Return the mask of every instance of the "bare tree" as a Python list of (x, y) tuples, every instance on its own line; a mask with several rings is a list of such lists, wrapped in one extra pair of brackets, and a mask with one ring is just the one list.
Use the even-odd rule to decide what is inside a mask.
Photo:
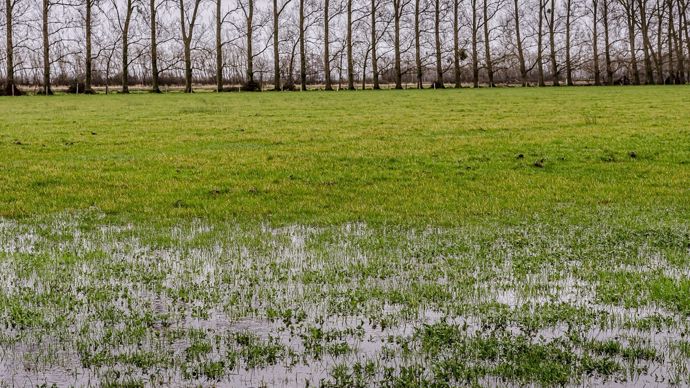
[[(77, 55), (81, 51), (76, 44), (78, 38), (73, 33), (78, 24), (66, 10), (74, 10), (74, 4), (69, 2), (64, 2), (60, 0), (40, 0), (40, 17), (41, 23), (40, 36), (41, 46), (34, 50), (37, 54), (40, 50), (40, 58), (35, 65), (37, 69), (40, 65), (42, 69), (41, 95), (52, 95), (53, 71), (52, 67), (56, 63), (65, 65), (65, 59), (69, 56)], [(59, 20), (53, 17), (53, 9), (61, 11)], [(33, 36), (24, 38), (33, 40)], [(74, 43), (74, 47), (66, 48)], [(61, 76), (66, 77), (64, 73)], [(28, 46), (24, 43), (24, 47)]]
[(514, 0), (514, 21), (515, 25), (516, 45), (519, 68), (522, 86), (527, 86), (528, 82), (528, 77), (527, 70), (525, 62), (523, 43), (521, 32), (521, 17), (520, 13), (519, 0)]
[(240, 8), (243, 12), (245, 20), (246, 34), (246, 78), (244, 86), (245, 90), (252, 91), (260, 89), (260, 87), (255, 80), (254, 65), (253, 38), (254, 40), (254, 12), (255, 0), (247, 0), (246, 6), (243, 1), (240, 1)]
[[(279, 20), (281, 15), (286, 8), (290, 1), (291, 0), (284, 1), (282, 5), (279, 6), (278, 0), (273, 0), (273, 28), (274, 70), (274, 90), (281, 90), (282, 88), (281, 82), (280, 65), (280, 57), (279, 44), (280, 40), (279, 27)], [(292, 82), (291, 80), (288, 82)]]
[[(216, 30), (215, 35), (216, 40), (215, 44), (216, 64), (216, 92), (222, 92), (224, 88), (223, 66), (223, 52), (222, 29), (223, 20), (222, 13), (222, 0), (216, 0), (215, 25)], [(277, 27), (274, 33), (277, 37)], [(278, 60), (278, 56), (276, 54), (276, 61)], [(278, 75), (278, 85), (279, 83), (279, 73)], [(275, 3), (277, 0), (274, 0), (274, 5)]]
[(537, 56), (536, 61), (538, 72), (538, 85), (541, 87), (545, 86), (544, 74), (543, 63), (543, 22), (545, 14), (546, 6), (546, 0), (539, 0), (539, 18), (538, 22), (537, 51)]
[(655, 65), (657, 73), (657, 84), (664, 84), (663, 63), (663, 20), (666, 8), (666, 0), (656, 0), (656, 17), (657, 21), (656, 25), (657, 51), (654, 57)]
[(594, 83), (596, 87), (601, 85), (599, 57), (598, 44), (598, 22), (599, 24), (598, 17), (599, 0), (592, 0), (592, 17), (593, 21), (592, 30), (592, 42), (593, 56), (594, 78)]
[(355, 90), (354, 81), (354, 70), (353, 47), (353, 36), (352, 34), (353, 12), (352, 8), (353, 0), (347, 0), (347, 35), (346, 39), (347, 51), (347, 68), (348, 90)]
[(371, 24), (370, 28), (371, 36), (371, 53), (372, 71), (372, 75), (373, 89), (377, 90), (380, 89), (379, 81), (378, 66), (378, 58), (376, 49), (378, 37), (376, 28), (378, 3), (377, 4), (377, 0), (371, 0), (371, 10), (370, 8)]
[(135, 7), (135, 3), (134, 0), (125, 0), (124, 19), (122, 21), (122, 16), (115, 0), (112, 0), (113, 8), (117, 14), (117, 22), (118, 22), (121, 34), (122, 63), (121, 78), (122, 84), (121, 93), (129, 93), (129, 35), (131, 22)]
[(393, 0), (394, 34), (394, 42), (395, 58), (394, 62), (395, 74), (395, 89), (402, 89), (402, 77), (401, 54), (401, 44), (400, 40), (401, 26), (401, 21), (404, 9), (410, 2), (407, 0)]
[(415, 46), (415, 54), (416, 74), (417, 88), (422, 90), (423, 86), (423, 73), (421, 55), (421, 11), (422, 13), (421, 4), (421, 0), (415, 0), (415, 11), (414, 24)]
[(157, 93), (161, 92), (159, 85), (158, 53), (157, 32), (158, 23), (157, 12), (159, 4), (156, 0), (150, 0), (149, 7), (150, 15), (150, 51), (152, 86), (152, 92)]
[[(685, 84), (685, 67), (684, 65), (685, 55), (683, 52), (683, 29), (687, 35), (687, 28), (683, 24), (683, 17), (686, 11), (681, 5), (680, 0), (676, 0), (677, 7), (678, 11), (678, 27), (676, 30), (674, 27), (674, 33), (676, 44), (676, 57), (678, 58), (677, 65), (677, 82), (680, 84)], [(673, 21), (670, 22), (673, 24)]]
[(471, 4), (472, 34), (471, 40), (472, 52), (472, 62), (473, 84), (474, 89), (479, 87), (479, 71), (478, 48), (478, 40), (479, 26), (477, 4), (477, 0), (470, 0)]
[(42, 94), (47, 95), (52, 95), (53, 93), (51, 87), (51, 74), (50, 67), (51, 69), (50, 48), (49, 23), (50, 10), (52, 3), (48, 0), (42, 0), (42, 31), (43, 53), (43, 90)]
[(690, 25), (688, 22), (688, 12), (690, 12), (686, 0), (678, 0), (679, 7), (680, 11), (680, 16), (682, 24), (681, 31), (684, 31), (687, 55), (688, 55), (687, 72), (687, 76), (686, 80), (690, 79)]
[(673, 2), (670, 0), (666, 0), (666, 9), (668, 12), (668, 21), (667, 25), (668, 31), (668, 42), (667, 40), (668, 48), (668, 72), (669, 74), (667, 83), (671, 84), (676, 83), (676, 71), (675, 64), (673, 58), (674, 51), (673, 30)]
[(611, 54), (610, 52), (611, 48), (610, 36), (609, 21), (610, 23), (609, 13), (610, 5), (609, 0), (601, 0), (603, 24), (604, 28), (605, 50), (606, 81), (607, 85), (613, 85), (613, 71), (612, 67)]
[(550, 0), (550, 7), (547, 11), (549, 17), (547, 22), (549, 31), (549, 38), (550, 54), (551, 68), (553, 80), (553, 86), (560, 86), (559, 77), (559, 72), (558, 68), (556, 55), (555, 36), (555, 16), (556, 12), (555, 7), (555, 0)]
[(181, 34), (184, 48), (184, 59), (185, 93), (192, 93), (192, 69), (191, 46), (199, 8), (201, 0), (192, 0), (191, 17), (185, 4), (185, 0), (177, 0), (179, 1), (178, 5), (180, 13)]
[(330, 0), (324, 0), (324, 64), (325, 90), (332, 91), (331, 72), (330, 63), (331, 59), (330, 54), (330, 38), (329, 29), (330, 19), (329, 15), (330, 5)]
[(640, 25), (643, 41), (644, 64), (645, 68), (645, 83), (650, 84), (654, 84), (653, 68), (652, 66), (650, 54), (651, 45), (649, 37), (649, 23), (647, 15), (647, 0), (638, 0), (639, 16)]
[(5, 19), (6, 32), (6, 83), (4, 88), (5, 94), (13, 96), (21, 94), (20, 90), (17, 87), (15, 82), (14, 53), (13, 30), (13, 25), (14, 21), (13, 16), (13, 12), (18, 0), (5, 0), (5, 8), (6, 20)]
[(619, 0), (619, 2), (623, 8), (627, 25), (628, 35), (628, 41), (631, 57), (630, 61), (632, 69), (633, 82), (636, 86), (640, 84), (640, 78), (636, 54), (636, 37), (635, 28), (636, 22), (635, 18), (636, 14), (635, 4), (636, 4), (635, 0)]
[(484, 44), (485, 50), (485, 63), (487, 72), (489, 87), (495, 87), (494, 78), (494, 71), (492, 58), (491, 53), (491, 43), (490, 34), (489, 23), (493, 15), (489, 15), (489, 11), (488, 0), (483, 0), (483, 7), (482, 11), (483, 17)]
[(92, 16), (93, 8), (97, 0), (85, 0), (85, 80), (83, 93), (88, 94), (93, 93), (92, 84), (92, 63), (93, 59), (92, 52)]
[(306, 91), (307, 89), (306, 61), (305, 28), (305, 0), (299, 0), (299, 31), (300, 53), (300, 68), (301, 90)]
[(461, 88), (461, 73), (460, 64), (461, 58), (460, 43), (460, 39), (459, 35), (460, 31), (460, 0), (453, 0), (453, 43), (454, 65), (454, 70), (455, 88)]
[(566, 0), (566, 19), (565, 26), (566, 30), (565, 45), (565, 53), (566, 57), (565, 61), (566, 69), (566, 82), (567, 86), (573, 86), (573, 82), (571, 52), (571, 30), (572, 24), (571, 22), (573, 9), (572, 0)]
[(441, 0), (435, 0), (434, 5), (434, 32), (435, 42), (436, 64), (436, 80), (434, 83), (434, 88), (444, 88), (443, 76), (442, 57), (441, 34), (440, 28), (441, 20)]

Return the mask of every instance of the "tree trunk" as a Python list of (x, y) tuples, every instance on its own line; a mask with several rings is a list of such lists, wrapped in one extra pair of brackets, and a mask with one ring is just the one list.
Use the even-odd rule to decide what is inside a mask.
[(423, 86), (423, 73), (421, 57), (421, 30), (420, 26), (421, 12), (420, 6), (421, 4), (421, 0), (415, 0), (415, 22), (414, 20), (415, 28), (415, 52), (416, 74), (417, 88), (422, 90)]
[(185, 73), (185, 86), (184, 93), (193, 93), (192, 84), (192, 76), (191, 51), (191, 40), (184, 40), (184, 51)]
[(304, 12), (305, 0), (300, 0), (299, 11), (299, 26), (300, 56), (300, 72), (301, 90), (306, 91), (307, 89), (306, 62), (305, 37), (305, 17)]
[(376, 51), (377, 36), (376, 27), (376, 13), (377, 7), (376, 0), (371, 0), (371, 51), (372, 71), (373, 89), (376, 90), (380, 89), (378, 74), (378, 59)]
[(434, 25), (436, 56), (436, 75), (435, 88), (444, 88), (443, 76), (442, 59), (442, 51), (440, 33), (440, 0), (435, 0), (435, 16)]
[[(215, 30), (216, 40), (215, 50), (216, 58), (216, 92), (222, 92), (224, 88), (223, 75), (223, 55), (222, 48), (223, 50), (222, 37), (222, 19), (221, 15), (222, 9), (222, 0), (216, 0), (216, 9), (215, 22), (216, 32)], [(277, 30), (276, 28), (273, 34), (277, 36)], [(278, 0), (274, 0), (274, 3)], [(279, 86), (279, 79), (278, 84)]]
[(483, 25), (484, 35), (485, 57), (488, 79), (489, 83), (489, 87), (495, 87), (494, 78), (493, 64), (491, 55), (490, 42), (489, 24), (488, 9), (488, 0), (483, 0)]
[(5, 90), (8, 95), (14, 95), (15, 88), (14, 73), (13, 46), (13, 19), (12, 15), (13, 7), (13, 0), (5, 0), (6, 22), (6, 81)]
[(184, 48), (185, 76), (185, 93), (192, 93), (192, 75), (191, 46), (195, 22), (198, 14), (198, 10), (201, 0), (194, 0), (193, 12), (188, 27), (186, 23), (184, 0), (179, 0), (181, 31)]
[(17, 88), (15, 80), (14, 58), (13, 29), (13, 10), (15, 3), (13, 0), (6, 0), (5, 4), (6, 20), (6, 77), (5, 94), (9, 96), (17, 96), (23, 93)]
[(394, 39), (395, 61), (394, 65), (395, 77), (395, 89), (402, 89), (402, 76), (401, 61), (400, 38), (400, 23), (402, 15), (402, 10), (403, 0), (393, 0), (394, 12)]
[(246, 85), (249, 90), (253, 90), (256, 89), (256, 83), (254, 78), (253, 63), (253, 22), (254, 4), (254, 0), (248, 0), (248, 11), (246, 23), (247, 45), (247, 76)]
[(604, 30), (605, 46), (605, 55), (606, 77), (606, 81), (607, 85), (613, 85), (613, 73), (610, 50), (609, 18), (609, 0), (602, 0), (602, 13)]
[(288, 81), (288, 86), (291, 88), (288, 90), (292, 90), (294, 87), (294, 69), (295, 53), (297, 44), (295, 44), (292, 48), (290, 55), (290, 59), (288, 65), (288, 77), (287, 75)]
[(353, 48), (352, 33), (352, 0), (347, 0), (347, 53), (348, 85), (348, 90), (355, 90), (354, 79), (355, 76), (354, 71)]
[(180, 0), (180, 20), (182, 32), (182, 42), (184, 46), (184, 74), (185, 84), (184, 93), (192, 93), (192, 38), (194, 35), (194, 28), (199, 10), (199, 4), (201, 4), (201, 0), (194, 0), (194, 8), (192, 11), (192, 16), (189, 22), (189, 26), (187, 26), (187, 22), (185, 16), (184, 0)]
[(461, 88), (461, 73), (460, 64), (461, 58), (459, 33), (460, 29), (459, 16), (460, 18), (460, 0), (453, 0), (453, 34), (454, 56), (454, 70), (455, 88)]
[(667, 0), (668, 20), (667, 32), (668, 46), (668, 63), (669, 79), (669, 83), (675, 83), (674, 55), (673, 27), (673, 5), (671, 0)]
[(685, 44), (687, 47), (688, 60), (687, 67), (687, 74), (686, 81), (690, 81), (690, 24), (688, 24), (688, 5), (685, 0), (679, 0), (681, 3), (685, 12), (682, 13), (681, 16), (683, 20), (683, 26), (682, 30), (685, 31)]
[[(686, 80), (685, 75), (685, 71), (683, 41), (683, 16), (685, 12), (679, 0), (676, 1), (678, 12), (678, 28), (674, 35), (676, 36), (676, 56), (678, 59), (678, 68), (677, 66), (678, 82), (680, 84), (685, 84)], [(686, 34), (688, 29), (685, 29)]]
[(49, 25), (49, 20), (50, 0), (42, 0), (42, 27), (43, 49), (43, 95), (52, 95), (53, 93), (51, 88), (50, 59)]
[(92, 42), (92, 10), (93, 0), (86, 0), (85, 30), (85, 42), (86, 46), (85, 49), (86, 53), (85, 64), (85, 72), (84, 93), (92, 93)]
[(361, 85), (362, 90), (365, 90), (366, 88), (366, 64), (368, 60), (369, 50), (368, 48), (365, 53), (365, 55), (364, 59), (362, 63), (362, 81), (361, 79), (362, 87)]
[(157, 59), (157, 15), (156, 0), (150, 0), (150, 10), (151, 18), (150, 23), (151, 53), (151, 64), (152, 86), (152, 92), (157, 93), (161, 93), (159, 85), (159, 75)]
[(637, 62), (636, 54), (635, 33), (635, 6), (634, 0), (627, 0), (625, 6), (627, 23), (628, 27), (628, 36), (630, 49), (633, 80), (634, 85), (640, 85), (640, 77), (639, 70)]
[(648, 30), (649, 24), (647, 16), (647, 9), (646, 0), (638, 0), (639, 13), (640, 19), (640, 24), (643, 41), (644, 67), (645, 65), (645, 84), (654, 84), (653, 68), (650, 55), (650, 45), (649, 34)]
[(527, 73), (525, 61), (524, 54), (523, 44), (520, 29), (520, 17), (519, 0), (514, 0), (514, 9), (515, 13), (514, 18), (515, 23), (516, 41), (517, 52), (519, 64), (519, 67), (522, 85), (524, 87), (528, 85)]
[(538, 79), (538, 84), (541, 88), (545, 86), (544, 72), (542, 56), (543, 54), (543, 22), (545, 10), (545, 2), (548, 0), (539, 0), (540, 5), (539, 6), (538, 36), (537, 49), (537, 57)]
[(127, 0), (127, 7), (124, 26), (123, 25), (122, 40), (122, 87), (121, 92), (126, 94), (129, 93), (129, 81), (128, 64), (129, 66), (128, 51), (129, 46), (128, 43), (128, 37), (129, 31), (133, 10), (133, 5), (132, 0)]
[(341, 49), (338, 54), (339, 58), (338, 71), (338, 91), (342, 89), (343, 71), (343, 52)]
[(663, 35), (663, 24), (662, 22), (663, 18), (663, 14), (665, 11), (665, 1), (657, 1), (657, 16), (658, 20), (657, 25), (657, 52), (655, 56), (655, 62), (657, 74), (657, 84), (664, 85), (663, 62), (663, 41), (662, 43)]
[(558, 70), (556, 55), (555, 40), (555, 0), (551, 0), (550, 8), (549, 29), (549, 37), (550, 53), (551, 67), (553, 82), (553, 86), (560, 86)]
[(324, 0), (324, 66), (325, 86), (325, 90), (329, 91), (333, 91), (331, 77), (330, 58), (330, 53), (329, 18), (329, 12), (330, 4), (329, 0)]
[(473, 83), (474, 88), (479, 88), (479, 74), (478, 51), (478, 31), (477, 8), (477, 0), (471, 0), (472, 11), (472, 61)]
[(113, 55), (114, 47), (112, 52), (110, 53), (106, 62), (105, 86), (105, 94), (108, 95), (110, 90), (109, 91), (109, 86), (110, 72), (112, 56)]
[(566, 35), (565, 42), (566, 58), (565, 62), (566, 68), (566, 86), (573, 86), (574, 84), (572, 76), (571, 48), (571, 24), (572, 4), (572, 0), (566, 0)]
[(594, 77), (594, 86), (601, 86), (601, 80), (599, 60), (598, 41), (598, 0), (593, 0), (592, 4), (593, 18), (593, 35), (592, 39), (593, 47), (593, 55)]

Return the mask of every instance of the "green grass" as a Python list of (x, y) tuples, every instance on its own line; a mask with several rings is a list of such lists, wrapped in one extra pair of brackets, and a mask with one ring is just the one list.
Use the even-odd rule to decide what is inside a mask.
[[(665, 210), (673, 215), (688, 214), (690, 203), (689, 89), (685, 87), (577, 88), (376, 92), (227, 94), (34, 97), (2, 100), (3, 119), (0, 123), (0, 215), (13, 218), (95, 207), (120, 221), (171, 221), (193, 217), (216, 220), (261, 221), (320, 224), (351, 222), (456, 225), (492, 219), (503, 224), (537, 214), (575, 219), (603, 210), (645, 215), (652, 209)], [(543, 159), (542, 168), (534, 166)]]
[(0, 98), (0, 374), (0, 385), (115, 386), (249, 386), (400, 387), (490, 386), (689, 385), (690, 376), (690, 87), (570, 88), (339, 92), (64, 96)]

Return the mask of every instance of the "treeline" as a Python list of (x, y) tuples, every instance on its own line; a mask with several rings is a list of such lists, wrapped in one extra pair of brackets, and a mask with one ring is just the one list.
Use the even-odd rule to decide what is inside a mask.
[(91, 93), (97, 85), (127, 93), (131, 85), (144, 85), (156, 92), (169, 85), (183, 85), (187, 93), (197, 84), (212, 84), (220, 91), (237, 84), (245, 90), (257, 90), (263, 87), (284, 90), (306, 89), (311, 84), (325, 89), (366, 87), (379, 88), (384, 82), (397, 88), (431, 86), (435, 88), (505, 84), (537, 85), (612, 84), (684, 84), (690, 76), (689, 0), (112, 0), (2, 0), (1, 30), (5, 32), (1, 53), (3, 94), (18, 95), (30, 89), (49, 95), (58, 84), (71, 92)]

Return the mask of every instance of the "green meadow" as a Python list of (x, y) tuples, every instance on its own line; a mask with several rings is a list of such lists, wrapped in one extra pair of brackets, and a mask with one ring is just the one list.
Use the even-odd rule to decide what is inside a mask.
[(0, 112), (0, 386), (241, 386), (408, 387), (483, 386), (690, 385), (690, 87), (592, 87), (330, 92), (151, 94), (1, 98)]

